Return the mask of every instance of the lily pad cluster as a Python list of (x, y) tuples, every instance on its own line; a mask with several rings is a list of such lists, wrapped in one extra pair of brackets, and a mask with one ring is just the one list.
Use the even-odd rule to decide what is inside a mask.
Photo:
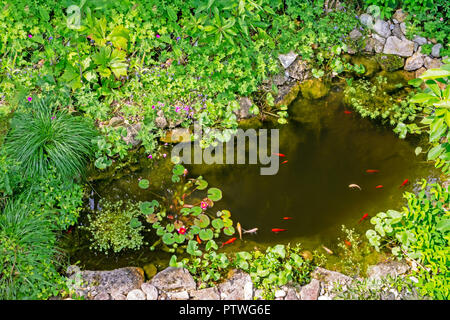
[[(227, 210), (219, 210), (215, 212), (212, 209), (217, 201), (222, 200), (222, 191), (214, 187), (208, 188), (208, 182), (201, 176), (195, 179), (189, 179), (185, 182), (180, 184), (176, 184), (167, 197), (160, 202), (156, 200), (140, 202), (140, 209), (146, 220), (156, 232), (160, 239), (152, 245), (150, 249), (154, 250), (156, 246), (162, 242), (167, 247), (169, 252), (184, 251), (194, 256), (200, 256), (203, 254), (202, 250), (210, 251), (219, 249), (216, 241), (222, 234), (226, 236), (232, 236), (235, 232), (231, 218), (231, 213)], [(172, 181), (176, 183), (185, 178), (187, 174), (187, 169), (178, 163), (173, 169)], [(138, 184), (143, 188), (148, 187), (146, 183), (142, 185), (143, 178)]]

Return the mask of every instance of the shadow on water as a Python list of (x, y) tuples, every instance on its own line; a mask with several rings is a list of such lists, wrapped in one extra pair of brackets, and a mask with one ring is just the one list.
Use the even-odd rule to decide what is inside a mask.
[[(400, 140), (389, 128), (378, 125), (353, 113), (349, 114), (344, 112), (341, 92), (333, 92), (321, 101), (296, 100), (289, 108), (290, 118), (289, 124), (280, 128), (280, 153), (287, 155), (280, 158), (280, 167), (278, 173), (272, 176), (260, 176), (260, 165), (188, 165), (191, 177), (201, 175), (213, 186), (219, 187), (223, 192), (223, 197), (217, 209), (230, 209), (234, 223), (239, 222), (244, 229), (258, 228), (258, 234), (246, 236), (243, 242), (236, 241), (228, 250), (249, 250), (257, 245), (262, 247), (276, 243), (301, 242), (306, 249), (315, 249), (324, 243), (333, 249), (342, 224), (362, 232), (370, 225), (368, 221), (357, 223), (366, 212), (371, 216), (386, 209), (402, 207), (402, 191), (412, 189), (412, 184), (400, 189), (399, 187), (406, 178), (412, 183), (420, 178), (434, 175), (435, 171), (414, 154), (415, 142)], [(143, 250), (107, 255), (94, 253), (87, 248), (88, 235), (76, 231), (71, 237), (71, 263), (80, 260), (84, 267), (94, 269), (109, 269), (130, 265), (141, 266), (147, 263), (153, 263), (163, 268), (171, 256), (166, 252), (150, 252), (147, 245)], [(101, 196), (116, 199), (150, 200), (156, 197), (136, 187), (138, 177), (148, 177), (149, 169), (144, 166), (137, 171), (112, 182), (99, 182), (93, 186)], [(288, 231), (274, 234), (271, 228), (282, 228)], [(363, 190), (352, 189), (347, 186), (354, 183), (359, 185)], [(161, 181), (171, 174), (161, 169)], [(378, 173), (367, 173), (366, 169), (377, 169)], [(293, 217), (283, 221), (282, 217)], [(163, 182), (159, 187), (165, 187)]]

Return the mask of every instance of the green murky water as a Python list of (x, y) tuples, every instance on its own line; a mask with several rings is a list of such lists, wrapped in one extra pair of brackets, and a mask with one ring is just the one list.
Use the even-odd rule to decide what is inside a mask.
[[(365, 213), (372, 215), (389, 208), (398, 208), (402, 203), (402, 191), (413, 189), (413, 182), (420, 178), (435, 175), (432, 167), (422, 162), (413, 152), (418, 141), (399, 140), (390, 129), (361, 118), (356, 113), (346, 114), (342, 101), (342, 93), (338, 89), (323, 100), (312, 102), (298, 99), (289, 107), (290, 123), (280, 128), (280, 153), (287, 155), (280, 159), (280, 168), (278, 174), (273, 176), (260, 176), (260, 165), (199, 165), (187, 166), (192, 176), (202, 175), (211, 185), (223, 190), (223, 199), (217, 203), (217, 209), (230, 209), (234, 222), (239, 222), (244, 229), (259, 228), (257, 234), (245, 235), (243, 241), (237, 241), (225, 250), (250, 250), (255, 246), (266, 246), (276, 243), (301, 242), (306, 249), (319, 248), (323, 244), (332, 249), (336, 247), (336, 238), (342, 235), (340, 230), (342, 224), (362, 232), (369, 226), (368, 219), (361, 223), (357, 223)], [(89, 236), (75, 228), (64, 243), (70, 254), (70, 263), (79, 261), (85, 269), (109, 269), (126, 266), (142, 266), (151, 262), (161, 269), (167, 265), (170, 254), (163, 252), (152, 252), (146, 247), (141, 250), (107, 255), (89, 250)], [(145, 159), (137, 171), (125, 175), (117, 180), (96, 182), (93, 186), (96, 192), (93, 200), (97, 201), (99, 196), (114, 199), (150, 200), (156, 198), (153, 194), (137, 187), (137, 179), (150, 176), (150, 169), (145, 164), (151, 161)], [(167, 172), (167, 159), (152, 162), (158, 171)], [(163, 181), (157, 181), (149, 189), (164, 188), (168, 185)], [(271, 228), (282, 228), (288, 231), (274, 234)], [(405, 178), (412, 182), (404, 188), (399, 188)], [(349, 184), (359, 184), (362, 190), (350, 189)], [(377, 169), (377, 173), (367, 173), (366, 169)], [(156, 240), (148, 234), (146, 240), (150, 242)], [(283, 221), (282, 217), (293, 217)], [(374, 188), (380, 184), (384, 188)]]

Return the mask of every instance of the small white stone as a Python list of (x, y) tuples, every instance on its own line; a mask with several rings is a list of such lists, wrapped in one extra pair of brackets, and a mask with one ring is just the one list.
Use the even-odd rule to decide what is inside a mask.
[(283, 290), (276, 290), (275, 295), (276, 298), (281, 298), (286, 296), (286, 292)]
[(131, 291), (127, 294), (127, 300), (146, 300), (146, 295), (142, 290), (138, 289), (135, 289)]

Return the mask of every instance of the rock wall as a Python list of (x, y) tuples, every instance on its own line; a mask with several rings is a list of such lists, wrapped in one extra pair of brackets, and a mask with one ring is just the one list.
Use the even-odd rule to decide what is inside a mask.
[[(151, 280), (145, 282), (143, 269), (134, 267), (122, 268), (110, 271), (81, 271), (77, 266), (69, 266), (67, 273), (71, 283), (70, 287), (74, 290), (76, 294), (90, 300), (261, 300), (263, 292), (253, 285), (250, 275), (240, 270), (235, 269), (230, 272), (226, 280), (214, 287), (200, 289), (187, 269), (181, 268), (168, 267), (155, 275)], [(357, 280), (337, 272), (318, 267), (311, 274), (312, 282), (303, 286), (293, 283), (283, 286), (275, 291), (275, 300), (330, 300), (334, 298), (333, 289), (338, 284), (346, 290)], [(392, 262), (387, 262), (368, 267), (368, 279), (381, 279), (389, 275), (393, 277), (399, 276), (409, 271), (409, 267), (406, 263)], [(399, 300), (404, 298), (398, 293), (391, 293), (386, 299)]]

